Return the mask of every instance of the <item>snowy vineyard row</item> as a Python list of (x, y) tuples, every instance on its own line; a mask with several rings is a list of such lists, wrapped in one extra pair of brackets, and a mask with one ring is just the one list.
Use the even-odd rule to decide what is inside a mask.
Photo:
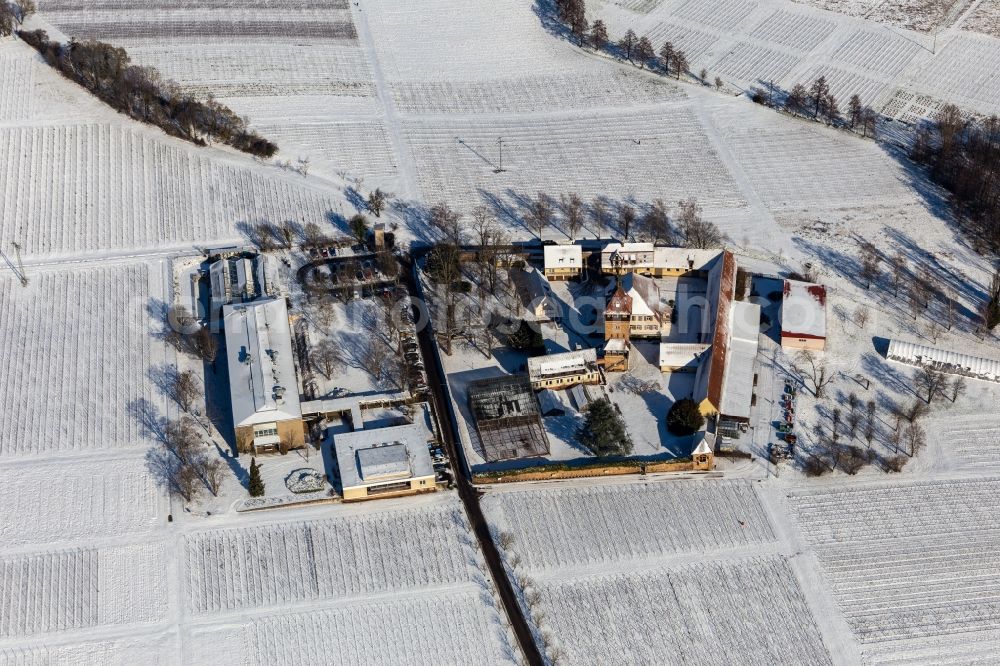
[(112, 268), (30, 274), (26, 289), (10, 274), (0, 278), (0, 338), (11, 353), (0, 367), (0, 413), (4, 413), (7, 426), (0, 431), (0, 456), (18, 456), (48, 452), (135, 447), (147, 441), (138, 421), (129, 412), (129, 404), (142, 398), (159, 405), (159, 395), (147, 374), (149, 368), (163, 361), (163, 347), (152, 338), (150, 318), (146, 310), (148, 294), (155, 293), (145, 265), (131, 265)]
[(596, 72), (582, 72), (571, 74), (555, 74), (519, 77), (497, 81), (481, 82), (432, 81), (422, 82), (397, 82), (392, 84), (395, 101), (400, 111), (417, 114), (519, 113), (546, 112), (563, 109), (603, 107), (626, 107), (678, 99), (684, 95), (680, 89), (649, 78), (636, 76), (627, 78)]
[[(740, 206), (744, 202), (733, 178), (713, 148), (703, 128), (686, 107), (665, 107), (641, 113), (624, 112), (610, 117), (547, 118), (522, 122), (485, 120), (476, 122), (412, 121), (406, 123), (406, 136), (417, 167), (419, 183), (426, 201), (446, 200), (460, 208), (470, 208), (483, 203), (484, 194), (502, 199), (509, 194), (534, 196), (539, 190), (555, 195), (574, 191), (586, 198), (602, 194), (617, 200), (631, 195), (641, 202), (661, 198), (670, 203), (693, 196), (705, 207)], [(499, 162), (497, 137), (503, 137), (503, 174), (493, 173)], [(628, 180), (628, 188), (623, 187), (623, 177)]]
[[(161, 519), (161, 493), (155, 481), (144, 468), (144, 461), (138, 457), (128, 461), (81, 463), (68, 467), (61, 463), (36, 465), (29, 469), (21, 467), (0, 487), (0, 506), (4, 507), (5, 522), (0, 529), (4, 545), (11, 546), (32, 543), (48, 543), (145, 532)], [(58, 477), (58, 492), (53, 492), (53, 485)]]
[(143, 0), (141, 4), (134, 0), (40, 0), (38, 8), (47, 13), (66, 11), (132, 10), (139, 8), (151, 11), (160, 10), (203, 9), (251, 9), (274, 10), (284, 9), (299, 10), (325, 10), (348, 9), (348, 0), (161, 0)]
[(258, 46), (213, 43), (182, 46), (147, 45), (130, 48), (129, 52), (135, 62), (154, 67), (165, 77), (180, 83), (185, 90), (203, 95), (212, 94), (217, 97), (266, 94), (284, 96), (301, 93), (374, 95), (371, 72), (363, 51), (355, 45), (330, 44), (321, 49), (295, 44), (274, 45), (263, 49)]
[(429, 511), (401, 511), (303, 523), (197, 533), (186, 538), (185, 549), (189, 609), (198, 613), (254, 608), (312, 600), (344, 598), (470, 581), (476, 561), (463, 515), (453, 506)]
[(799, 206), (829, 207), (841, 205), (844, 200), (852, 200), (859, 205), (887, 205), (912, 201), (912, 193), (907, 187), (903, 170), (874, 145), (804, 127), (782, 131), (766, 124), (759, 125), (737, 124), (735, 118), (720, 116), (715, 121), (724, 131), (727, 144), (758, 194), (768, 207)]
[(34, 76), (34, 65), (30, 59), (2, 56), (0, 60), (0, 70), (3, 74), (0, 78), (0, 123), (4, 122), (25, 120), (31, 117), (33, 95), (29, 93), (33, 90)]
[(1000, 471), (1000, 417), (993, 415), (981, 419), (963, 418), (960, 423), (939, 426), (931, 424), (931, 441), (946, 443), (950, 458), (949, 466), (968, 471), (981, 470)]
[[(861, 18), (841, 18), (825, 16), (803, 9), (742, 0), (691, 0), (686, 2), (666, 3), (647, 14), (637, 14), (609, 5), (600, 12), (616, 39), (628, 29), (649, 37), (657, 48), (668, 40), (686, 53), (693, 73), (705, 67), (711, 76), (719, 75), (736, 86), (758, 86), (770, 81), (787, 90), (797, 83), (807, 83), (822, 72), (831, 79), (834, 93), (843, 108), (851, 94), (859, 94), (865, 102), (877, 108), (890, 102), (893, 91), (906, 89), (988, 113), (996, 113), (1000, 96), (1000, 83), (993, 74), (1000, 65), (1000, 41), (964, 31), (951, 40), (940, 40), (935, 47), (915, 35), (882, 29)], [(904, 11), (904, 15), (924, 12), (925, 6)]]
[[(581, 665), (619, 663), (644, 664), (676, 663), (696, 665), (737, 664), (764, 666), (777, 663), (819, 665), (832, 663), (816, 624), (792, 570), (783, 557), (769, 557), (721, 563), (694, 564), (676, 569), (562, 580), (542, 586), (540, 607), (569, 663)], [(579, 621), (597, 611), (602, 619), (592, 622)]]
[(336, 204), (332, 198), (257, 169), (217, 161), (136, 130), (106, 125), (73, 126), (0, 128), (0, 237), (19, 240), (25, 254), (65, 254), (74, 252), (162, 246), (166, 244), (238, 238), (237, 224), (244, 222), (292, 220), (325, 224)]
[(315, 611), (305, 614), (273, 615), (216, 631), (207, 631), (194, 637), (204, 661), (215, 655), (222, 662), (233, 661), (251, 666), (270, 666), (274, 664), (328, 664), (334, 655), (337, 663), (416, 665), (428, 663), (428, 655), (434, 655), (434, 663), (490, 666), (520, 663), (516, 645), (495, 607), (473, 589), (441, 593), (422, 593), (417, 596)]
[(774, 536), (760, 502), (750, 484), (743, 482), (680, 482), (524, 492), (505, 492), (488, 495), (484, 500), (484, 507), (493, 524), (514, 536), (510, 550), (519, 555), (528, 569), (550, 569), (581, 564), (612, 562), (674, 553), (703, 552), (772, 541)]
[(380, 122), (357, 122), (271, 125), (262, 123), (256, 128), (263, 134), (277, 141), (290, 154), (310, 155), (310, 169), (320, 169), (327, 174), (345, 173), (351, 176), (364, 178), (366, 182), (379, 183), (396, 176), (398, 172), (397, 159), (393, 153), (385, 126)]
[(162, 545), (150, 544), (101, 549), (84, 549), (0, 558), (0, 639), (106, 625), (153, 622), (162, 618), (166, 612), (167, 594), (164, 572), (166, 562)]
[(357, 37), (353, 23), (343, 22), (247, 20), (192, 21), (184, 20), (144, 21), (135, 19), (118, 22), (101, 22), (61, 19), (55, 24), (64, 32), (82, 40), (98, 40), (110, 42), (134, 42), (148, 40), (159, 43), (166, 39), (179, 41), (213, 39), (231, 39), (243, 42), (249, 39), (280, 42), (293, 36), (302, 39), (319, 40), (356, 41)]
[(1000, 480), (916, 483), (865, 489), (796, 495), (791, 499), (803, 534), (816, 551), (845, 617), (862, 643), (937, 636), (967, 629), (1000, 631), (1000, 547)]

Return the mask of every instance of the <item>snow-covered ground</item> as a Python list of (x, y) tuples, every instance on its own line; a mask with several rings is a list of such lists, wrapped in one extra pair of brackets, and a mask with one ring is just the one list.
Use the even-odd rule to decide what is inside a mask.
[[(520, 219), (525, 195), (568, 191), (620, 201), (697, 196), (749, 266), (799, 268), (809, 259), (830, 289), (830, 367), (843, 371), (819, 405), (802, 396), (806, 427), (858, 386), (850, 376), (867, 372), (878, 401), (913, 400), (913, 369), (880, 360), (872, 339), (890, 337), (927, 342), (932, 314), (912, 319), (884, 277), (869, 291), (857, 278), (860, 239), (929, 268), (956, 295), (958, 323), (939, 343), (995, 358), (997, 339), (971, 333), (990, 268), (954, 231), (941, 195), (898, 153), (845, 133), (755, 108), (746, 99), (668, 80), (579, 51), (547, 33), (530, 0), (336, 3), (322, 18), (309, 0), (288, 0), (282, 9), (209, 0), (183, 5), (53, 0), (29, 24), (121, 39), (139, 64), (155, 64), (191, 91), (214, 92), (282, 146), (281, 160), (311, 159), (308, 177), (216, 147), (199, 149), (116, 115), (51, 71), (22, 42), (0, 42), (0, 249), (11, 262), (14, 241), (26, 258), (27, 288), (0, 259), (0, 400), (6, 425), (0, 436), (0, 656), (14, 663), (233, 663), (322, 662), (332, 654), (377, 663), (518, 661), (455, 496), (447, 493), (359, 506), (332, 505), (237, 514), (243, 459), (227, 478), (220, 498), (191, 513), (169, 499), (143, 463), (150, 442), (128, 407), (141, 399), (170, 414), (150, 372), (175, 361), (151, 327), (149, 309), (171, 299), (165, 257), (196, 245), (244, 240), (244, 224), (292, 220), (342, 232), (357, 200), (344, 188), (385, 186), (412, 207), (388, 214), (402, 242), (429, 237), (420, 208), (444, 199), (463, 211), (486, 202), (517, 237), (531, 235)], [(727, 481), (593, 480), (486, 490), (489, 519), (515, 535), (510, 551), (538, 590), (548, 629), (571, 662), (658, 661), (667, 650), (750, 663), (989, 663), (997, 652), (991, 581), (999, 554), (992, 511), (1000, 453), (997, 387), (971, 381), (968, 395), (954, 404), (940, 398), (925, 421), (930, 445), (895, 478), (874, 467), (812, 481), (785, 464), (777, 471), (756, 461), (724, 467)], [(767, 75), (783, 86), (827, 72), (840, 99), (855, 91), (899, 117), (927, 115), (944, 100), (989, 113), (998, 107), (997, 40), (994, 2), (972, 3), (941, 30), (919, 33), (858, 19), (781, 0), (631, 0), (591, 4), (616, 32), (628, 25), (686, 49), (692, 66), (726, 78), (729, 93)], [(759, 457), (770, 439), (771, 393), (762, 394), (749, 449)], [(294, 467), (321, 465), (318, 458), (264, 461), (269, 493)], [(761, 355), (761, 385), (780, 388), (790, 357)], [(218, 19), (239, 23), (240, 39), (195, 34)], [(271, 24), (279, 10), (304, 36), (291, 40)], [(598, 610), (602, 634), (575, 619)], [(504, 137), (504, 173), (493, 173), (499, 137)], [(850, 316), (861, 303), (873, 313), (863, 327)], [(181, 9), (193, 9), (202, 27), (179, 21)], [(746, 622), (760, 630), (748, 641), (736, 636)], [(524, 359), (502, 358), (495, 362), (509, 372)]]
[(650, 38), (657, 50), (667, 39), (684, 51), (695, 74), (706, 68), (709, 81), (719, 75), (727, 85), (740, 89), (772, 83), (785, 90), (825, 73), (841, 106), (853, 94), (859, 94), (868, 105), (900, 119), (905, 116), (891, 102), (899, 95), (925, 95), (987, 114), (997, 112), (998, 84), (995, 73), (1000, 52), (996, 3), (955, 0), (928, 3), (921, 0), (668, 0), (660, 2), (614, 2), (610, 0), (591, 0), (587, 4), (591, 14), (606, 20), (612, 40), (618, 40), (629, 28)]

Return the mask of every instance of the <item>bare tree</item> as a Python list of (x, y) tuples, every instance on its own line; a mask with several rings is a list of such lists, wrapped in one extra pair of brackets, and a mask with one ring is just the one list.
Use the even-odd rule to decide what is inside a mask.
[(875, 400), (869, 400), (866, 404), (866, 413), (864, 435), (867, 445), (870, 451), (877, 430), (876, 413), (877, 405)]
[(622, 230), (623, 240), (627, 241), (631, 232), (632, 227), (636, 220), (636, 211), (629, 203), (622, 203), (619, 210), (620, 226)]
[(256, 224), (251, 227), (252, 236), (251, 240), (258, 248), (261, 252), (267, 252), (275, 249), (274, 238), (271, 225), (268, 223), (262, 222)]
[(825, 361), (818, 360), (814, 352), (807, 350), (802, 350), (793, 358), (793, 366), (796, 371), (804, 380), (816, 398), (822, 397), (825, 387), (833, 381), (833, 374), (829, 372)]
[[(924, 400), (918, 397), (907, 407), (903, 407), (900, 416), (908, 423), (913, 423), (917, 422), (929, 413), (929, 406)], [(899, 423), (897, 419), (897, 428), (899, 427)]]
[(197, 449), (200, 443), (200, 438), (194, 422), (191, 418), (185, 416), (179, 419), (169, 420), (164, 426), (164, 438), (163, 442), (167, 450), (171, 452), (181, 463), (190, 464), (197, 454)]
[(200, 384), (194, 372), (189, 370), (169, 372), (167, 389), (170, 397), (179, 405), (184, 412), (191, 413), (193, 405), (201, 393)]
[(708, 73), (707, 69), (703, 68), (699, 71), (698, 77), (703, 85), (709, 85), (708, 78)]
[(859, 410), (860, 402), (856, 393), (851, 392), (848, 397), (848, 403), (849, 409), (846, 420), (848, 430), (848, 434), (852, 441), (856, 438), (858, 426), (861, 422), (861, 414)]
[(527, 219), (529, 225), (535, 233), (539, 240), (542, 240), (544, 230), (551, 224), (553, 212), (548, 196), (541, 192), (539, 192), (536, 199), (532, 200), (528, 210)]
[(308, 222), (303, 228), (303, 245), (308, 248), (317, 249), (326, 243), (326, 237), (318, 225), (313, 222)]
[(225, 465), (220, 459), (203, 454), (195, 458), (192, 462), (191, 466), (195, 473), (213, 495), (217, 497), (220, 489), (225, 477)]
[(926, 367), (922, 367), (917, 370), (915, 381), (918, 388), (926, 392), (926, 401), (928, 405), (932, 403), (933, 399), (944, 392), (947, 384), (947, 377), (942, 373), (932, 368)]
[(897, 252), (890, 260), (890, 268), (893, 287), (895, 296), (899, 297), (899, 288), (905, 282), (908, 271), (905, 258), (901, 253)]
[(870, 309), (865, 305), (859, 305), (855, 310), (853, 316), (853, 320), (859, 329), (864, 329), (870, 318)]
[(861, 244), (861, 254), (860, 258), (861, 264), (860, 277), (866, 281), (866, 289), (870, 289), (873, 283), (878, 281), (881, 274), (881, 258), (879, 252), (873, 243), (866, 241)]
[(945, 323), (947, 330), (951, 331), (955, 323), (957, 298), (953, 288), (949, 286), (944, 289), (942, 297), (944, 307)]
[(639, 227), (642, 233), (651, 241), (655, 243), (662, 242), (668, 244), (672, 244), (672, 233), (667, 206), (661, 199), (657, 199), (652, 203), (640, 222)]
[(842, 419), (842, 413), (840, 408), (833, 408), (831, 415), (831, 422), (832, 426), (831, 435), (832, 442), (836, 445), (839, 441)]
[(952, 380), (949, 387), (949, 392), (950, 398), (953, 403), (957, 402), (957, 399), (965, 394), (967, 390), (967, 381), (965, 377), (960, 375), (955, 375)]
[(590, 206), (590, 215), (594, 228), (597, 239), (603, 238), (609, 225), (609, 215), (607, 206), (604, 200), (600, 197), (595, 197)]
[(36, 3), (32, 0), (14, 0), (14, 4), (18, 11), (18, 23), (23, 25), (24, 21), (30, 16), (34, 14), (37, 10)]
[(344, 359), (342, 347), (329, 338), (325, 338), (313, 347), (310, 356), (310, 360), (315, 366), (319, 368), (326, 378), (330, 379), (337, 370), (340, 365), (344, 363)]
[(714, 84), (717, 91), (721, 90), (724, 84), (723, 80), (718, 76), (716, 76), (714, 80)]
[(377, 217), (380, 217), (381, 212), (384, 210), (387, 203), (387, 195), (378, 188), (370, 193), (367, 202), (367, 209)]
[(567, 228), (571, 239), (575, 241), (578, 234), (583, 224), (583, 203), (580, 197), (575, 193), (562, 196), (562, 205), (565, 215)]
[(451, 209), (447, 203), (442, 201), (437, 204), (430, 209), (430, 221), (432, 225), (441, 232), (447, 242), (457, 246), (461, 245), (463, 232), (462, 218), (461, 214)]
[(361, 360), (364, 368), (374, 379), (381, 379), (384, 377), (384, 370), (390, 358), (393, 354), (387, 343), (380, 337), (376, 335), (370, 338), (367, 351)]
[(693, 197), (685, 201), (679, 202), (678, 224), (684, 239), (684, 245), (689, 248), (704, 249), (718, 248), (723, 245), (724, 237), (716, 225), (702, 218), (702, 208)]
[(193, 342), (195, 351), (199, 358), (208, 363), (214, 364), (217, 357), (219, 344), (216, 336), (211, 332), (207, 326), (201, 326), (193, 337)]
[(911, 422), (903, 429), (902, 438), (903, 442), (909, 449), (909, 455), (912, 457), (916, 456), (926, 445), (926, 434), (922, 426), (916, 422)]

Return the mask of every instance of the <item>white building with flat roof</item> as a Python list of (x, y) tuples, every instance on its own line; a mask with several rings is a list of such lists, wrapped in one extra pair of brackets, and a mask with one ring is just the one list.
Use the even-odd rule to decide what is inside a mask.
[(792, 280), (785, 280), (783, 288), (783, 297), (780, 314), (781, 322), (781, 345), (786, 348), (825, 351), (827, 333), (826, 310), (827, 292), (825, 286)]
[(362, 430), (334, 435), (334, 446), (345, 501), (369, 499), (436, 491), (435, 474), (428, 446), (433, 437), (422, 422), (386, 428)]
[(233, 419), (238, 449), (242, 452), (261, 453), (300, 447), (304, 444), (304, 429), (300, 404), (298, 382), (294, 366), (290, 328), (284, 299), (263, 299), (250, 302), (223, 306), (223, 319)]
[(529, 358), (527, 362), (529, 376), (533, 390), (566, 388), (578, 384), (590, 384), (599, 383), (601, 379), (599, 367), (597, 361), (596, 349), (590, 348), (574, 351)]

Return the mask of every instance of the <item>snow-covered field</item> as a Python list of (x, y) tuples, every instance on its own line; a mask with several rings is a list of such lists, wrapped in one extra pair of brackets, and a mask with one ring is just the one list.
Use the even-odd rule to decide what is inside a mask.
[(862, 644), (945, 636), (964, 631), (966, 645), (981, 642), (995, 648), (1000, 615), (991, 600), (997, 596), (996, 583), (1000, 569), (998, 494), (1000, 483), (996, 479), (933, 481), (795, 493), (790, 500), (805, 539), (815, 550), (838, 603)]
[[(753, 107), (732, 93), (767, 76), (783, 88), (826, 72), (842, 105), (853, 91), (904, 120), (928, 117), (947, 99), (981, 112), (997, 111), (998, 39), (995, 2), (975, 3), (919, 32), (883, 26), (905, 2), (883, 3), (866, 19), (844, 16), (875, 3), (826, 3), (840, 14), (782, 0), (635, 0), (588, 3), (617, 37), (627, 27), (686, 49), (693, 69), (724, 77), (728, 93), (684, 85), (577, 50), (547, 33), (530, 0), (398, 2), (203, 1), (52, 0), (28, 26), (102, 36), (129, 46), (135, 63), (155, 65), (191, 92), (216, 94), (282, 146), (281, 160), (311, 159), (308, 177), (216, 147), (198, 149), (109, 111), (47, 68), (23, 43), (0, 41), (0, 251), (21, 244), (29, 284), (23, 288), (0, 259), (0, 405), (7, 425), (0, 438), (0, 663), (277, 663), (337, 660), (382, 663), (516, 663), (519, 659), (455, 496), (447, 493), (358, 507), (332, 505), (237, 514), (232, 506), (246, 494), (232, 475), (219, 499), (191, 513), (168, 498), (143, 463), (149, 442), (127, 407), (142, 398), (167, 411), (149, 371), (173, 360), (150, 328), (149, 307), (169, 298), (161, 256), (194, 245), (242, 240), (242, 224), (291, 220), (332, 230), (355, 211), (344, 186), (385, 187), (409, 204), (428, 205), (444, 198), (458, 209), (493, 200), (514, 235), (530, 236), (517, 217), (520, 196), (571, 191), (623, 201), (695, 197), (746, 252), (797, 270), (809, 258), (831, 289), (831, 365), (844, 373), (831, 388), (831, 401), (842, 400), (856, 372), (880, 373), (872, 398), (911, 399), (913, 369), (892, 367), (871, 355), (873, 337), (925, 338), (928, 316), (912, 321), (883, 281), (871, 291), (856, 283), (859, 238), (933, 267), (941, 284), (957, 288), (961, 323), (942, 343), (995, 356), (996, 339), (976, 340), (968, 322), (988, 281), (988, 264), (957, 239), (938, 194), (904, 160), (863, 139)], [(996, 388), (976, 385), (960, 404), (940, 403), (926, 422), (931, 444), (895, 481), (875, 467), (813, 481), (788, 468), (777, 478), (756, 461), (724, 472), (754, 480), (593, 480), (486, 490), (485, 507), (493, 525), (514, 535), (508, 554), (538, 592), (544, 623), (570, 663), (653, 662), (669, 651), (696, 663), (990, 663), (997, 653), (995, 500), (1000, 451)], [(400, 241), (428, 237), (421, 220), (391, 213)], [(752, 441), (758, 456), (769, 439), (764, 402)], [(781, 384), (780, 356), (761, 370), (761, 386)], [(860, 302), (873, 308), (873, 320), (858, 328), (848, 316)], [(504, 173), (492, 172), (499, 137), (504, 137)], [(282, 469), (265, 467), (271, 486)]]
[[(575, 664), (631, 663), (646, 664), (663, 663), (664, 655), (684, 655), (684, 663), (824, 664), (831, 663), (830, 634), (819, 628), (825, 620), (807, 598), (817, 599), (821, 593), (804, 585), (781, 532), (775, 531), (752, 481), (718, 481), (669, 480), (655, 477), (645, 480), (572, 481), (545, 490), (531, 483), (519, 488), (493, 488), (484, 499), (484, 509), (519, 588), (523, 603), (541, 640)], [(579, 622), (581, 614), (591, 615), (591, 621)]]
[(146, 308), (165, 288), (155, 265), (133, 264), (33, 272), (25, 288), (9, 273), (0, 275), (0, 337), (8, 349), (17, 351), (0, 366), (0, 407), (8, 416), (7, 425), (0, 434), (0, 456), (29, 456), (33, 454), (106, 449), (141, 449), (148, 442), (140, 424), (130, 411), (130, 404), (144, 399), (155, 405), (162, 403), (149, 372), (166, 361), (164, 347), (153, 336), (155, 331)]
[(996, 113), (998, 96), (994, 93), (996, 60), (1000, 55), (1000, 40), (996, 39), (998, 21), (995, 3), (964, 0), (925, 2), (921, 0), (760, 0), (679, 0), (641, 4), (591, 0), (589, 9), (608, 23), (612, 39), (618, 39), (629, 28), (649, 37), (657, 48), (669, 39), (689, 57), (692, 73), (706, 67), (710, 79), (718, 74), (728, 83), (741, 88), (773, 82), (787, 91), (796, 83), (808, 83), (822, 73), (833, 75), (833, 93), (843, 107), (851, 94), (859, 94), (865, 102), (880, 110), (899, 92), (927, 95), (985, 113)]
[(484, 498), (484, 507), (494, 527), (513, 534), (513, 551), (519, 553), (528, 569), (560, 571), (576, 566), (594, 566), (626, 560), (638, 560), (672, 554), (695, 554), (772, 542), (774, 535), (751, 484), (741, 481), (683, 481), (670, 483), (600, 486), (593, 488), (557, 488), (545, 490), (498, 492)]
[[(646, 664), (663, 663), (664, 655), (684, 655), (682, 663), (708, 666), (722, 664), (772, 665), (777, 664), (805, 664), (820, 665), (832, 663), (794, 573), (785, 558), (774, 556), (722, 562), (698, 562), (666, 570), (607, 574), (569, 580), (546, 581), (540, 585), (541, 607), (546, 614), (548, 626), (569, 663), (598, 665), (613, 663)], [(592, 621), (580, 622), (580, 617), (592, 616)]]

